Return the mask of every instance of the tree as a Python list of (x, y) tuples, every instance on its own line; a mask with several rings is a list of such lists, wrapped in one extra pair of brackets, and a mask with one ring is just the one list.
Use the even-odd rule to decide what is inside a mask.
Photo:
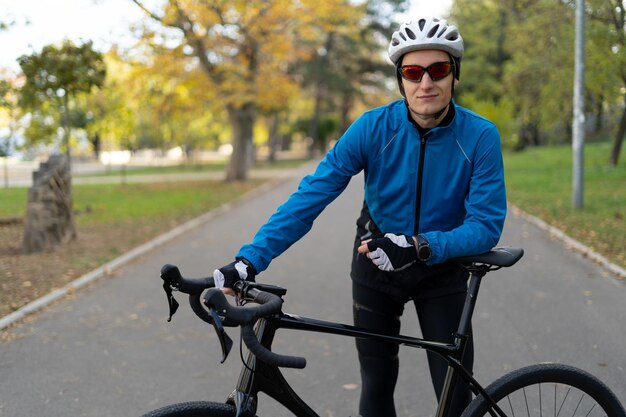
[(33, 115), (33, 120), (48, 121), (50, 114), (57, 116), (64, 133), (63, 139), (66, 155), (70, 158), (70, 106), (72, 102), (80, 93), (88, 93), (95, 87), (101, 86), (104, 82), (106, 71), (102, 55), (93, 49), (92, 42), (87, 42), (81, 45), (77, 46), (67, 39), (60, 46), (50, 45), (45, 46), (40, 53), (35, 53), (19, 57), (18, 62), (26, 80), (20, 91), (20, 105), (23, 109), (31, 111)]
[[(305, 117), (310, 121), (309, 134), (313, 136), (320, 119), (331, 117), (326, 114), (341, 107), (342, 126), (347, 124), (349, 106), (360, 92), (359, 80), (371, 85), (384, 79), (380, 72), (383, 48), (375, 30), (388, 30), (391, 15), (407, 0), (372, 0), (365, 2), (354, 2), (347, 0), (334, 0), (322, 2), (311, 0), (277, 0), (192, 2), (181, 0), (169, 0), (162, 11), (150, 11), (141, 0), (132, 0), (160, 25), (159, 31), (146, 27), (145, 38), (150, 40), (154, 50), (169, 50), (174, 54), (180, 54), (184, 66), (201, 68), (209, 81), (209, 88), (215, 91), (220, 104), (226, 111), (232, 133), (233, 153), (227, 171), (227, 179), (245, 179), (253, 140), (254, 124), (258, 117), (267, 116), (269, 131), (280, 132), (277, 122), (290, 119), (296, 96), (302, 102), (306, 101), (313, 115)], [(308, 94), (298, 95), (302, 87)]]
[[(297, 7), (305, 7), (304, 2), (251, 0), (200, 2), (169, 0), (162, 12), (151, 11), (139, 0), (132, 0), (154, 20), (166, 28), (175, 29), (182, 37), (175, 46), (176, 50), (181, 51), (187, 56), (189, 65), (195, 65), (200, 67), (218, 96), (221, 104), (226, 110), (231, 128), (233, 151), (227, 170), (227, 180), (242, 180), (246, 178), (252, 148), (253, 128), (258, 112), (262, 89), (269, 87), (276, 90), (289, 89), (292, 82), (288, 77), (276, 77), (276, 73), (285, 75), (292, 52), (293, 22), (301, 11)], [(146, 31), (147, 36), (151, 34), (154, 47), (165, 48), (165, 44), (155, 44), (156, 34)]]
[[(515, 127), (518, 147), (571, 139), (574, 26), (575, 1), (571, 0), (556, 1), (544, 0), (454, 0), (453, 17), (461, 28), (468, 49), (462, 65), (462, 82), (459, 89), (459, 103), (467, 103), (481, 113), (496, 115), (498, 125), (508, 130)], [(586, 72), (586, 113), (595, 118), (594, 128), (599, 131), (607, 119), (609, 128), (616, 128), (610, 159), (611, 164), (616, 164), (626, 132), (626, 30), (626, 5), (624, 0), (586, 0), (587, 19)]]
[(0, 81), (0, 126), (6, 127), (6, 131), (0, 131), (2, 142), (0, 142), (0, 157), (6, 157), (10, 155), (13, 145), (11, 142), (14, 135), (17, 129), (18, 113), (18, 109), (16, 101), (16, 89), (10, 79), (6, 78), (2, 78)]
[[(383, 58), (391, 33), (395, 29), (394, 14), (405, 10), (407, 5), (405, 0), (370, 0), (361, 4), (348, 7), (343, 1), (325, 2), (316, 9), (316, 14), (309, 24), (318, 34), (314, 38), (299, 42), (305, 46), (307, 41), (313, 52), (311, 60), (303, 63), (304, 85), (309, 85), (314, 99), (313, 112), (309, 125), (308, 135), (321, 152), (325, 152), (330, 127), (335, 125), (334, 134), (341, 134), (350, 124), (350, 112), (357, 98), (363, 98), (366, 91), (372, 97), (382, 98), (373, 105), (379, 105), (389, 98), (387, 80), (393, 76), (393, 66)], [(371, 53), (380, 50), (381, 54)]]
[(614, 138), (609, 159), (610, 165), (617, 166), (623, 142), (626, 135), (626, 2), (622, 0), (588, 0), (587, 11), (590, 15), (589, 24), (588, 67), (588, 75), (594, 75), (589, 81), (590, 89), (600, 97), (605, 97), (612, 102), (617, 102), (621, 108), (621, 113)]
[(566, 42), (572, 34), (572, 12), (562, 4), (546, 0), (482, 0), (476, 1), (456, 0), (452, 16), (459, 25), (466, 44), (466, 51), (461, 68), (461, 82), (458, 89), (460, 103), (465, 104), (488, 117), (494, 117), (502, 132), (504, 141), (519, 149), (529, 145), (538, 145), (546, 140), (547, 132), (563, 128), (571, 118), (571, 88), (564, 88), (564, 84), (571, 87), (572, 71), (571, 42)]
[(49, 136), (54, 135), (59, 122), (64, 131), (65, 161), (50, 157), (47, 163), (43, 164), (29, 192), (29, 201), (25, 226), (23, 250), (27, 253), (44, 249), (49, 244), (61, 243), (76, 237), (74, 218), (71, 180), (70, 121), (70, 103), (75, 101), (79, 94), (88, 93), (94, 88), (103, 84), (106, 73), (102, 55), (94, 50), (91, 41), (76, 47), (71, 41), (65, 40), (60, 47), (53, 45), (45, 46), (40, 53), (22, 56), (17, 59), (26, 80), (20, 91), (20, 107), (30, 112), (31, 121), (25, 134), (33, 139), (33, 128), (38, 133), (47, 131)]
[(2, 74), (0, 81), (0, 158), (4, 159), (3, 170), (4, 186), (8, 188), (8, 165), (7, 158), (12, 152), (14, 148), (13, 138), (18, 129), (19, 123), (19, 109), (17, 105), (16, 90), (15, 84), (16, 80)]

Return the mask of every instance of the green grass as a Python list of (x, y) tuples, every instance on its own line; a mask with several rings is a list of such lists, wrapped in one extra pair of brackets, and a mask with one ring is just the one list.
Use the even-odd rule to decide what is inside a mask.
[(522, 152), (505, 154), (505, 166), (508, 200), (528, 213), (538, 217), (562, 230), (571, 237), (584, 243), (622, 267), (626, 266), (626, 165), (623, 161), (615, 168), (608, 164), (610, 146), (608, 142), (585, 144), (584, 194), (584, 206), (581, 210), (573, 208), (572, 199), (572, 151), (570, 146), (562, 146), (531, 148)]
[(88, 223), (124, 222), (142, 218), (163, 219), (187, 219), (205, 212), (237, 197), (243, 193), (259, 185), (260, 181), (251, 180), (244, 183), (227, 183), (220, 181), (191, 181), (172, 183), (130, 184), (84, 185), (76, 185), (73, 190), (74, 196), (74, 207), (80, 214), (77, 218), (78, 225)]
[(24, 216), (26, 209), (28, 188), (23, 187), (18, 188), (0, 188), (0, 218), (19, 217)]
[[(242, 186), (227, 185), (217, 182), (206, 181), (202, 184), (192, 182), (169, 184), (146, 185), (134, 184), (91, 185), (74, 185), (74, 207), (82, 214), (92, 211), (89, 216), (78, 216), (82, 219), (87, 218), (96, 221), (107, 221), (107, 219), (120, 218), (128, 219), (139, 214), (162, 216), (169, 212), (179, 213), (182, 205), (190, 210), (201, 210), (213, 207), (220, 202), (230, 201), (236, 194), (236, 188)], [(224, 171), (226, 162), (203, 163), (205, 164), (183, 164), (168, 166), (145, 166), (129, 168), (124, 172), (126, 176), (138, 175), (165, 174)], [(15, 188), (0, 188), (0, 218), (24, 217), (26, 210), (28, 189), (24, 186)], [(252, 169), (283, 169), (296, 168), (308, 160), (302, 159), (284, 159), (271, 163), (264, 161), (257, 162)], [(83, 177), (121, 176), (122, 168), (115, 167), (106, 172), (77, 175)]]
[[(103, 172), (95, 173), (82, 173), (77, 175), (77, 177), (90, 177), (119, 176), (123, 174), (128, 176), (137, 175), (167, 174), (182, 173), (215, 172), (221, 172), (225, 170), (226, 166), (226, 161), (218, 161), (206, 163), (188, 163), (165, 166), (133, 166), (129, 167), (121, 166), (112, 166)], [(286, 159), (282, 160), (278, 160), (272, 163), (265, 161), (259, 161), (253, 165), (252, 169), (279, 169), (294, 168), (301, 165), (306, 161), (303, 159)]]
[(225, 162), (213, 162), (215, 163), (195, 164), (181, 164), (166, 166), (115, 166), (107, 167), (106, 171), (95, 173), (80, 173), (75, 176), (79, 177), (96, 177), (119, 176), (123, 174), (130, 176), (135, 175), (170, 174), (177, 173), (216, 172), (225, 171)]
[[(164, 183), (130, 184), (79, 185), (73, 187), (74, 208), (79, 214), (77, 218), (78, 224), (127, 221), (137, 218), (163, 218), (167, 217), (186, 218), (203, 213), (237, 197), (243, 193), (259, 185), (261, 181), (251, 180), (244, 183), (228, 183), (221, 181), (193, 181)], [(0, 199), (3, 203), (0, 207), (0, 217), (20, 217), (25, 215), (27, 199), (27, 188), (6, 188), (0, 190)]]

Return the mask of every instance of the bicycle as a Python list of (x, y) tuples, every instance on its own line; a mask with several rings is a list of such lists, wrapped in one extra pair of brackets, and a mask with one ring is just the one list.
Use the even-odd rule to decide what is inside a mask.
[(614, 393), (599, 379), (583, 370), (567, 365), (551, 363), (532, 365), (510, 372), (493, 382), (485, 388), (462, 365), (462, 359), (482, 278), (489, 272), (514, 265), (523, 255), (522, 248), (496, 248), (487, 253), (450, 260), (467, 270), (470, 275), (467, 294), (463, 311), (453, 343), (442, 343), (403, 335), (389, 336), (349, 325), (293, 315), (283, 312), (281, 308), (287, 289), (266, 283), (238, 282), (233, 289), (236, 294), (237, 305), (230, 304), (221, 290), (215, 288), (212, 277), (191, 279), (182, 277), (177, 267), (172, 265), (162, 266), (161, 275), (170, 310), (169, 322), (179, 306), (172, 291), (188, 294), (191, 308), (197, 316), (214, 327), (220, 343), (224, 363), (234, 343), (225, 332), (225, 327), (240, 327), (242, 340), (249, 350), (235, 388), (225, 402), (197, 401), (169, 405), (147, 413), (142, 417), (256, 417), (259, 391), (267, 394), (298, 417), (320, 417), (292, 388), (283, 376), (279, 368), (305, 368), (306, 358), (279, 354), (272, 351), (272, 343), (277, 329), (288, 329), (381, 340), (436, 352), (448, 362), (448, 371), (442, 394), (437, 407), (435, 417), (447, 417), (453, 389), (460, 380), (469, 385), (475, 397), (463, 413), (461, 417), (479, 417), (488, 415), (496, 417), (533, 416), (587, 416), (625, 417), (626, 413)]

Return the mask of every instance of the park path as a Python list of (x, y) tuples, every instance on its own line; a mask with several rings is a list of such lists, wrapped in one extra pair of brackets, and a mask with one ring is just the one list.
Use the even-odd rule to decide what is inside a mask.
[[(171, 323), (166, 322), (167, 306), (158, 275), (162, 263), (178, 264), (186, 276), (203, 276), (229, 261), (240, 245), (250, 240), (254, 232), (297, 186), (299, 172), (207, 218), (204, 222), (117, 268), (111, 276), (100, 280), (49, 307), (9, 331), (10, 340), (0, 344), (0, 417), (95, 417), (134, 416), (167, 403), (199, 399), (223, 400), (231, 391), (241, 367), (236, 347), (225, 364), (219, 364), (219, 346), (210, 329), (192, 314), (181, 296), (181, 307)], [(531, 223), (511, 212), (500, 245), (525, 247), (525, 257), (515, 267), (486, 276), (475, 313), (476, 362), (475, 375), (481, 381), (488, 381), (511, 369), (536, 362), (551, 361), (573, 364), (594, 373), (610, 385), (624, 403), (626, 396), (626, 335), (623, 330), (626, 319), (626, 286), (601, 268), (575, 253)], [(362, 179), (357, 176), (345, 192), (318, 218), (312, 231), (273, 263), (258, 279), (289, 288), (284, 311), (329, 320), (351, 323), (349, 264), (355, 219), (362, 202)], [(285, 370), (286, 377), (321, 416), (356, 416), (359, 379), (353, 341), (342, 337), (284, 331), (276, 340), (276, 351), (308, 357), (308, 366), (303, 370)], [(396, 395), (399, 416), (430, 416), (435, 409), (423, 351), (401, 350), (401, 372)], [(408, 306), (403, 318), (403, 333), (420, 336), (413, 309)], [(258, 415), (277, 417), (290, 415), (263, 397)], [(230, 329), (231, 338), (238, 335)]]

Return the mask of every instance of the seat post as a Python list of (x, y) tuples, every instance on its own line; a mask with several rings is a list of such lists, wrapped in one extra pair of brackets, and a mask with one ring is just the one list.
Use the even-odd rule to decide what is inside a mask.
[[(487, 273), (487, 270), (472, 267), (470, 270), (470, 277), (464, 306), (455, 339), (455, 343), (460, 349), (454, 356), (461, 364), (462, 363), (471, 326), (471, 321), (482, 277)], [(437, 410), (436, 417), (446, 417), (452, 401), (452, 395), (458, 380), (458, 373), (452, 366), (448, 366), (448, 368)]]
[(483, 269), (472, 268), (470, 277), (465, 301), (458, 327), (457, 334), (462, 337), (468, 337), (470, 331), (472, 318), (477, 299), (478, 294), (482, 278), (483, 278), (487, 271)]

